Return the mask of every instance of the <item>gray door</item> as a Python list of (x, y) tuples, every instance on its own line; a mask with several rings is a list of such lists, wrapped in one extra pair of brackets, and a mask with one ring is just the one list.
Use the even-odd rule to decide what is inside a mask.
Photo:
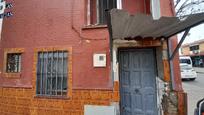
[(156, 85), (155, 58), (153, 49), (130, 49), (126, 50), (120, 50), (119, 52), (120, 82), (120, 92), (121, 102), (120, 100), (121, 115), (157, 115), (157, 110), (156, 89)]

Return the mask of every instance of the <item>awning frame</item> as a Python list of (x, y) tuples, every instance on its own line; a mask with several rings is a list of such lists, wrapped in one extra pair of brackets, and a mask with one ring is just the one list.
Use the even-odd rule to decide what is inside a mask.
[[(169, 57), (169, 60), (173, 60), (175, 56), (182, 44), (189, 32), (191, 28), (190, 28), (186, 29), (186, 30), (183, 35), (176, 47), (173, 52)], [(169, 39), (168, 38), (168, 40), (169, 40)]]

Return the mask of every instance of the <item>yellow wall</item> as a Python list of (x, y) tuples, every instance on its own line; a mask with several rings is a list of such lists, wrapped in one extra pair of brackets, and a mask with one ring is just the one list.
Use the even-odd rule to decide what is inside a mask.
[(182, 47), (182, 55), (189, 55), (190, 54), (189, 47)]
[[(191, 46), (187, 45), (189, 46), (182, 47), (182, 55), (190, 55), (190, 48), (189, 47)], [(199, 46), (199, 48), (200, 52), (204, 52), (204, 43), (200, 43)]]
[(204, 43), (201, 43), (199, 47), (200, 47), (200, 51), (203, 52), (204, 52)]

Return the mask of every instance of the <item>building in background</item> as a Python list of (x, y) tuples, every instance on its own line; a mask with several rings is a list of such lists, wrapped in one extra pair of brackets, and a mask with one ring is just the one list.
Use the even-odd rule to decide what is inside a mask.
[(184, 56), (190, 56), (193, 62), (193, 66), (198, 67), (203, 67), (204, 59), (204, 39), (200, 40), (199, 40), (191, 43), (185, 44), (181, 46), (181, 55)]

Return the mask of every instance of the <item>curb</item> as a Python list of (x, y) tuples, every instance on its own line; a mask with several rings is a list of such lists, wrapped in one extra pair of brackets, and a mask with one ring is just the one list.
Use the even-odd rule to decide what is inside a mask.
[(204, 73), (204, 72), (195, 71), (197, 72), (195, 73)]
[(204, 73), (204, 68), (197, 68), (199, 67), (193, 69), (197, 72), (195, 73)]

